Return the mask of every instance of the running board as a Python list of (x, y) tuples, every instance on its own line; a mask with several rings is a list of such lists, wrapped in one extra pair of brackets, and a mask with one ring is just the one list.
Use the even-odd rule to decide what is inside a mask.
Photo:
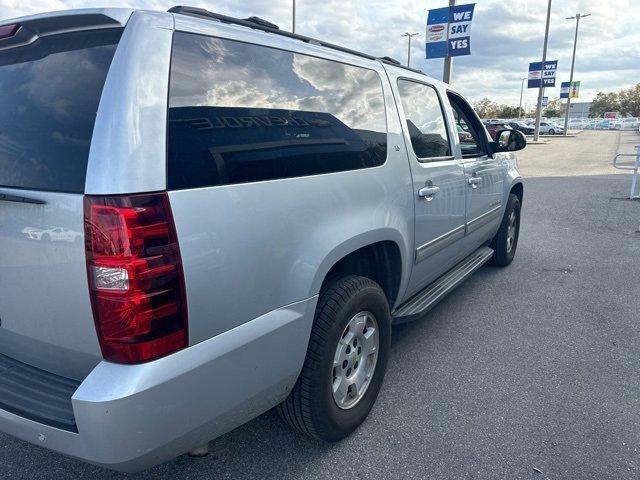
[(491, 258), (494, 252), (490, 247), (482, 247), (474, 252), (443, 275), (430, 284), (424, 289), (402, 304), (392, 312), (394, 325), (403, 323), (414, 320), (418, 318), (429, 310), (445, 296), (454, 289)]

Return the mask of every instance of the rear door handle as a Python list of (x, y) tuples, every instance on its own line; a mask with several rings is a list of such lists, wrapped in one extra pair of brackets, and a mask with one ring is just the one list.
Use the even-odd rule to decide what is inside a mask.
[(436, 186), (425, 186), (418, 191), (418, 195), (425, 198), (429, 201), (433, 199), (434, 195), (438, 193), (440, 189), (440, 187)]
[(482, 178), (477, 176), (474, 176), (467, 179), (468, 184), (475, 188), (480, 184), (482, 183)]

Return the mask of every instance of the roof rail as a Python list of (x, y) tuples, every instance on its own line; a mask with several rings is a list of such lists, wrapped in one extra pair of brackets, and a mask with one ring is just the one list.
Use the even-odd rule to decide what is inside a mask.
[(385, 61), (385, 62), (399, 66), (402, 66), (400, 62), (397, 60), (389, 56), (385, 56), (380, 58), (381, 61)]
[(403, 66), (397, 61), (390, 57), (376, 57), (368, 54), (316, 39), (282, 30), (276, 25), (261, 18), (253, 16), (246, 19), (241, 19), (212, 12), (202, 8), (185, 6), (174, 6), (168, 10), (168, 12), (197, 17), (217, 20), (224, 23), (239, 25), (271, 33), (302, 41), (307, 43), (321, 46), (372, 60), (378, 60), (384, 63), (407, 69), (419, 73), (422, 71)]

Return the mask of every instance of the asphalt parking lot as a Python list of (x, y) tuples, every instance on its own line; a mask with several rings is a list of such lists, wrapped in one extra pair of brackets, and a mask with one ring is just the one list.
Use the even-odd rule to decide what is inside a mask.
[[(639, 479), (640, 473), (640, 202), (624, 200), (629, 188), (629, 175), (616, 175), (609, 164), (615, 151), (631, 151), (640, 138), (636, 132), (584, 132), (573, 138), (551, 138), (547, 144), (529, 146), (520, 155), (520, 166), (526, 177), (522, 227), (516, 261), (507, 269), (484, 267), (421, 320), (395, 329), (387, 377), (377, 403), (365, 425), (351, 437), (335, 445), (320, 444), (286, 429), (272, 411), (211, 443), (213, 453), (205, 459), (182, 457), (132, 478), (213, 479), (534, 479)], [(0, 478), (5, 479), (32, 478), (112, 479), (129, 477), (90, 466), (0, 434)]]

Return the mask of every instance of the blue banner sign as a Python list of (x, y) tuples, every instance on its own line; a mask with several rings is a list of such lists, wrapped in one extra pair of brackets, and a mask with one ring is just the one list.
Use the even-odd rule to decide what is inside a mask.
[(471, 26), (475, 4), (466, 4), (429, 10), (427, 22), (426, 41), (426, 59), (450, 57), (466, 55), (470, 55), (470, 36)]
[(575, 81), (573, 82), (562, 82), (561, 87), (560, 98), (578, 98), (580, 83), (580, 81)]
[(528, 79), (528, 88), (551, 87), (555, 86), (557, 67), (557, 60), (552, 61), (546, 61), (543, 69), (542, 66), (542, 62), (533, 62), (529, 64)]

